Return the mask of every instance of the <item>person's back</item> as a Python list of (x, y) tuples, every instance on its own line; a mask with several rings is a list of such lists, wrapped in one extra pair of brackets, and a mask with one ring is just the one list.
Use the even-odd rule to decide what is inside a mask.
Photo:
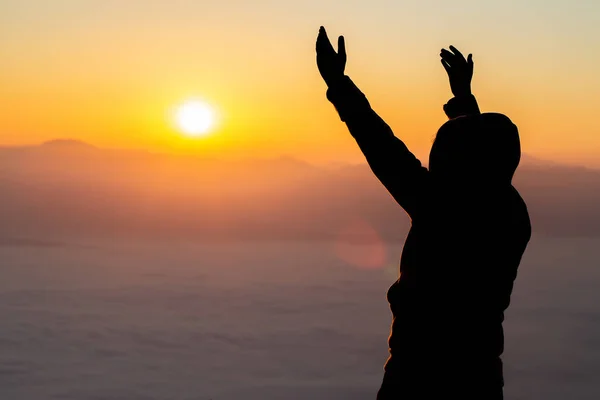
[[(329, 87), (328, 98), (333, 103), (366, 157), (371, 169), (410, 216), (412, 225), (402, 253), (399, 279), (387, 292), (393, 316), (392, 330), (389, 340), (390, 353), (378, 399), (424, 399), (455, 396), (464, 399), (502, 399), (503, 376), (501, 359), (504, 343), (502, 324), (520, 261), (531, 235), (531, 229), (526, 205), (510, 182), (520, 160), (520, 146), (517, 128), (507, 117), (499, 114), (481, 114), (473, 95), (461, 92), (444, 108), (450, 119), (439, 131), (430, 154), (429, 170), (423, 167), (372, 109), (364, 96), (348, 78), (323, 75)], [(322, 29), (317, 49), (323, 59), (333, 50)], [(340, 40), (342, 54), (344, 43)]]
[[(475, 141), (469, 134), (476, 135), (497, 129), (503, 140), (517, 142), (516, 130), (507, 118), (494, 114), (483, 114), (450, 121), (439, 134), (464, 135), (469, 143), (474, 143), (487, 161), (476, 162), (477, 156), (470, 156), (464, 167), (472, 172), (456, 171), (456, 178), (435, 176), (435, 159), (429, 162), (433, 165), (422, 185), (417, 209), (412, 211), (412, 226), (402, 254), (400, 279), (389, 289), (388, 296), (394, 318), (389, 344), (391, 356), (386, 366), (387, 377), (380, 397), (385, 399), (388, 392), (405, 394), (412, 393), (421, 398), (431, 391), (444, 391), (451, 387), (464, 398), (478, 398), (484, 390), (496, 387), (501, 392), (502, 385), (503, 313), (508, 306), (518, 266), (532, 232), (525, 204), (510, 182), (519, 159), (506, 154), (495, 157), (495, 153), (504, 149), (501, 142), (490, 135), (486, 140)], [(475, 149), (466, 144), (457, 152), (462, 158)], [(480, 147), (483, 141), (491, 144), (489, 152)], [(431, 157), (436, 157), (436, 147), (442, 143), (435, 143)], [(518, 147), (513, 146), (513, 152), (518, 153)], [(492, 171), (500, 166), (503, 171)]]
[(394, 317), (392, 331), (389, 341), (390, 355), (386, 368), (385, 392), (422, 394), (432, 390), (447, 390), (452, 387), (452, 393), (459, 393), (466, 399), (468, 391), (493, 387), (501, 389), (503, 383), (500, 356), (503, 350), (502, 314), (508, 306), (517, 268), (529, 238), (530, 231), (526, 208), (517, 192), (510, 187), (503, 193), (494, 193), (491, 201), (471, 192), (466, 200), (458, 192), (454, 202), (446, 195), (426, 201), (424, 215), (412, 219), (412, 227), (406, 242), (402, 257), (400, 279), (388, 290), (388, 297)]

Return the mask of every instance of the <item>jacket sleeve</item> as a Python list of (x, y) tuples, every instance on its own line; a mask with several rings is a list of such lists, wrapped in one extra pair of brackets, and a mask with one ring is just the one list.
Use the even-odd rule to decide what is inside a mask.
[(480, 110), (476, 99), (472, 94), (467, 96), (455, 97), (449, 100), (443, 107), (445, 112), (449, 119), (456, 118), (460, 116), (464, 116), (480, 114)]
[(412, 218), (418, 212), (417, 207), (428, 177), (428, 171), (415, 156), (411, 153), (403, 142), (394, 135), (390, 127), (375, 112), (364, 95), (351, 80), (348, 76), (328, 88), (327, 96), (337, 110), (341, 120), (345, 122), (351, 133), (365, 157), (372, 171), (394, 198)]

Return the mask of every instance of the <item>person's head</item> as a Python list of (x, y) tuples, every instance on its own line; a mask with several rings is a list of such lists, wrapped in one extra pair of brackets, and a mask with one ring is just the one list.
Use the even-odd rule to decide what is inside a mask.
[(485, 113), (476, 115), (459, 117), (446, 122), (439, 130), (430, 152), (429, 169), (433, 176), (442, 181), (452, 184), (499, 185), (506, 184), (510, 185), (511, 181), (520, 161), (521, 153), (518, 129), (506, 115), (495, 113)]

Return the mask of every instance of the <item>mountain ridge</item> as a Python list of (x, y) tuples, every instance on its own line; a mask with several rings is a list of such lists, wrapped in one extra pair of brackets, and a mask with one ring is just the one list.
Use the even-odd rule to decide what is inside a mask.
[[(369, 237), (374, 230), (385, 241), (402, 241), (409, 227), (409, 219), (373, 175), (366, 163), (331, 167), (315, 165), (287, 156), (268, 159), (224, 160), (201, 157), (88, 147), (83, 142), (57, 141), (45, 147), (28, 146), (35, 151), (23, 151), (23, 147), (0, 148), (0, 225), (0, 237), (59, 237), (63, 235), (117, 235), (203, 238), (207, 240), (234, 238), (257, 239), (334, 239), (348, 234)], [(535, 161), (526, 158), (515, 176), (514, 183), (528, 204), (535, 233), (556, 236), (600, 236), (600, 171), (583, 167)], [(352, 231), (356, 226), (371, 227), (362, 233)]]

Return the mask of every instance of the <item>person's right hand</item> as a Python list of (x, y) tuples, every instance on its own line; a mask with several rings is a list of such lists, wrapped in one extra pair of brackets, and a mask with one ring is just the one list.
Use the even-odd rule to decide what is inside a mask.
[(453, 95), (457, 97), (471, 94), (471, 83), (473, 75), (474, 65), (472, 57), (472, 54), (469, 54), (467, 60), (454, 46), (450, 46), (450, 51), (443, 49), (441, 51), (441, 62), (448, 74)]
[(347, 58), (346, 54), (344, 37), (340, 36), (338, 39), (338, 52), (335, 51), (327, 35), (325, 28), (321, 26), (316, 44), (317, 63), (320, 74), (328, 86), (330, 86), (344, 77), (345, 66)]

